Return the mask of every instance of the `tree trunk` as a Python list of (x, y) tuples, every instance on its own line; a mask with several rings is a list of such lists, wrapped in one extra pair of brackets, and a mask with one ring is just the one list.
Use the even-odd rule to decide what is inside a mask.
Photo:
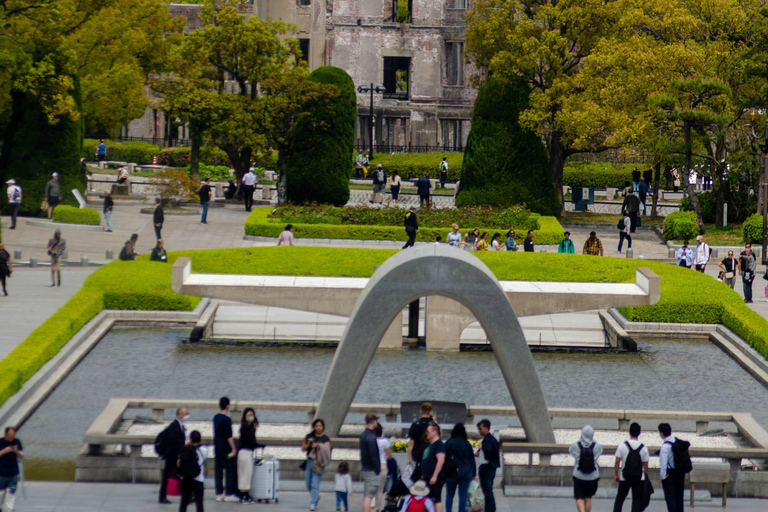
[(239, 187), (242, 181), (243, 176), (247, 173), (251, 165), (251, 149), (247, 148), (239, 151), (237, 148), (229, 148), (225, 150), (230, 160), (232, 167), (235, 172), (235, 181)]
[(278, 174), (277, 179), (277, 193), (278, 205), (284, 205), (287, 201), (287, 193), (286, 170), (286, 157), (284, 156), (287, 152), (285, 148), (280, 148), (278, 155), (277, 170)]
[(548, 164), (553, 186), (555, 188), (556, 196), (560, 204), (560, 217), (564, 217), (565, 213), (563, 191), (563, 176), (564, 164), (566, 156), (561, 139), (562, 135), (560, 131), (554, 131), (551, 135), (549, 147)]
[(200, 146), (200, 142), (198, 138), (195, 137), (191, 139), (190, 162), (190, 176), (197, 179), (199, 175)]
[(656, 163), (655, 168), (652, 189), (653, 187), (652, 201), (652, 205), (651, 218), (656, 218), (658, 214), (657, 211), (657, 206), (659, 194), (659, 189), (661, 173), (661, 163)]
[(689, 177), (692, 161), (691, 122), (685, 121), (684, 126), (685, 154), (685, 162), (682, 179), (684, 180), (683, 185), (690, 199), (695, 212), (701, 233), (705, 232), (700, 205), (697, 196), (693, 187), (691, 186)]
[(715, 197), (715, 207), (716, 211), (715, 226), (724, 226), (724, 221), (723, 210), (725, 202), (725, 188), (728, 186), (724, 183), (723, 176), (725, 167), (718, 164), (716, 164), (715, 171), (712, 177), (712, 192)]

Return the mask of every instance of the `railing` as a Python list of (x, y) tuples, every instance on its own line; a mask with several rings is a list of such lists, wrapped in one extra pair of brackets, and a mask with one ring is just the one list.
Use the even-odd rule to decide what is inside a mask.
[[(437, 145), (404, 145), (384, 144), (374, 143), (374, 153), (463, 153), (465, 146)], [(369, 144), (363, 144), (358, 141), (355, 145), (355, 151), (362, 151), (367, 154), (370, 149)]]
[[(146, 142), (159, 146), (168, 147), (186, 147), (191, 146), (191, 139), (190, 139), (159, 137), (144, 137), (120, 136), (115, 140), (118, 142), (137, 141)], [(86, 138), (100, 139), (102, 137), (86, 135)]]

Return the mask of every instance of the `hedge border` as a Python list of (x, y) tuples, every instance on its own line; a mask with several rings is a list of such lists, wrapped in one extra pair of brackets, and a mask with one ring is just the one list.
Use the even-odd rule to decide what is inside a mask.
[(92, 208), (81, 208), (65, 205), (59, 205), (54, 208), (51, 221), (56, 222), (77, 224), (90, 225), (101, 225), (101, 219), (98, 211)]
[[(346, 225), (319, 224), (293, 224), (295, 238), (374, 240), (403, 241), (408, 240), (403, 227), (394, 226)], [(279, 219), (268, 219), (273, 207), (262, 207), (253, 209), (246, 221), (244, 228), (245, 235), (252, 236), (277, 237), (284, 229), (286, 222)], [(556, 218), (531, 214), (532, 218), (536, 219), (539, 229), (535, 229), (535, 243), (542, 245), (557, 245), (563, 237), (565, 230)], [(453, 230), (449, 227), (443, 228), (420, 228), (416, 237), (416, 241), (435, 241), (438, 234), (444, 241), (448, 233)], [(526, 236), (526, 229), (516, 230), (516, 240), (521, 243)], [(480, 232), (487, 231), (491, 233), (504, 231), (491, 228), (480, 228)]]

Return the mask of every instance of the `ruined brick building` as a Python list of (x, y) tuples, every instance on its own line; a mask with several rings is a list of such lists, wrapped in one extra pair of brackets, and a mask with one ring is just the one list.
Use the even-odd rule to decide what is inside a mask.
[[(473, 0), (253, 0), (252, 11), (263, 19), (278, 19), (294, 24), (301, 50), (311, 70), (328, 64), (346, 70), (357, 85), (383, 85), (386, 92), (374, 94), (373, 122), (375, 144), (383, 151), (399, 151), (403, 147), (436, 146), (462, 148), (466, 142), (476, 90), (467, 84), (474, 68), (464, 62), (465, 32), (464, 17)], [(150, 109), (143, 118), (136, 120), (123, 130), (123, 136), (163, 138), (168, 132), (168, 124), (162, 112)], [(371, 118), (369, 93), (358, 93), (357, 144), (368, 146)], [(199, 5), (171, 4), (172, 13), (187, 16), (189, 30), (200, 25), (196, 15)], [(185, 138), (186, 130), (181, 127), (178, 137)]]

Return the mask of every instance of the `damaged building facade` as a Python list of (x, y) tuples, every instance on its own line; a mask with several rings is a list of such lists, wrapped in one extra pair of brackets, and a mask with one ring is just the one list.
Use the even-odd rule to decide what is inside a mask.
[[(383, 86), (383, 92), (374, 93), (372, 114), (369, 93), (357, 92), (358, 113), (356, 131), (356, 146), (368, 149), (372, 122), (374, 143), (378, 151), (387, 152), (436, 150), (461, 151), (465, 145), (471, 122), (472, 107), (477, 91), (468, 84), (475, 69), (464, 61), (466, 12), (473, 0), (254, 0), (251, 11), (264, 19), (282, 20), (295, 25), (300, 49), (311, 70), (328, 64), (348, 71), (356, 86)], [(161, 111), (149, 109), (143, 118), (136, 120), (123, 130), (123, 137), (167, 137), (169, 124)], [(171, 4), (172, 13), (187, 16), (189, 30), (199, 26), (197, 5)], [(185, 138), (186, 130), (181, 128), (177, 137)]]

